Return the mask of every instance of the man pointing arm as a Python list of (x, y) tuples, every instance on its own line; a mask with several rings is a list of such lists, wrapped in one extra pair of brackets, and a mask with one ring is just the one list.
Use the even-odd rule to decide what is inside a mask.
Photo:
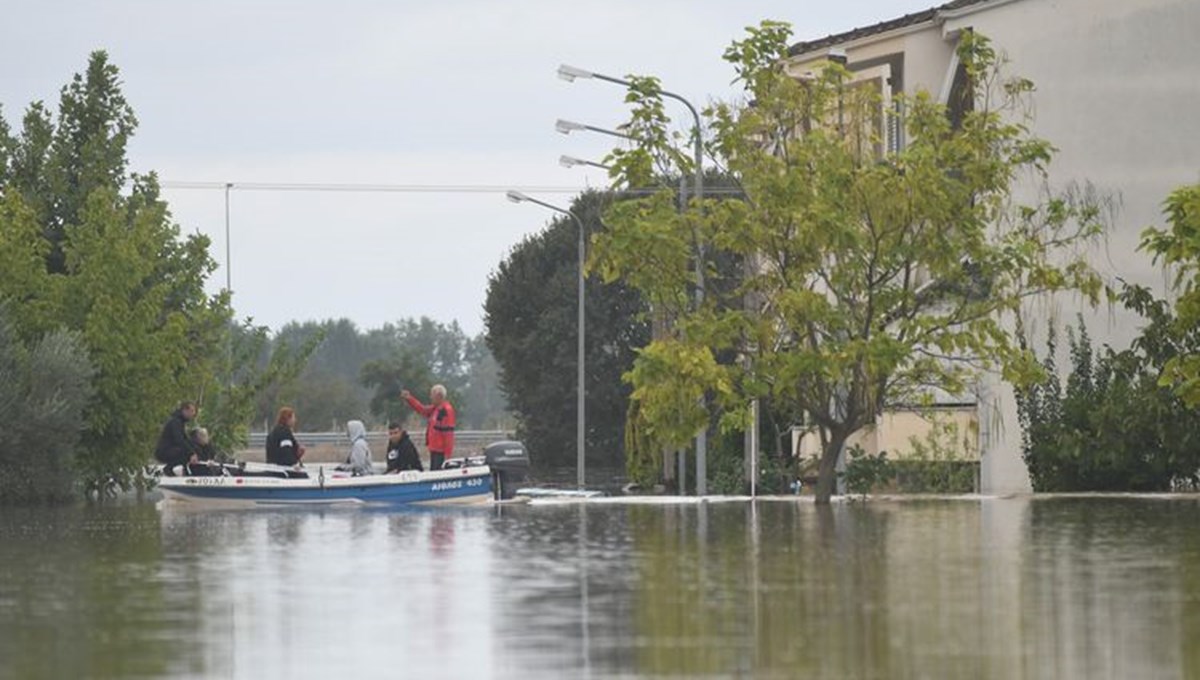
[(430, 454), (430, 470), (438, 470), (453, 454), (456, 418), (453, 406), (446, 398), (446, 388), (439, 384), (433, 386), (430, 391), (430, 405), (423, 404), (407, 390), (403, 390), (400, 396), (406, 400), (410, 407), (427, 420), (426, 437), (426, 444)]

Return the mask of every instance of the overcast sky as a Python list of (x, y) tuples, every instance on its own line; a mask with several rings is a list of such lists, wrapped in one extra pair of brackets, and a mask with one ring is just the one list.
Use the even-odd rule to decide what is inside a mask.
[[(227, 272), (223, 190), (179, 188), (181, 182), (231, 182), (231, 278), (236, 312), (275, 329), (289, 321), (347, 317), (366, 329), (411, 316), (458, 322), (469, 335), (483, 331), (482, 307), (489, 275), (510, 249), (553, 217), (538, 206), (506, 202), (502, 191), (445, 193), (266, 191), (236, 188), (239, 182), (514, 187), (565, 206), (580, 187), (605, 185), (603, 172), (561, 168), (556, 160), (563, 154), (599, 161), (610, 145), (603, 135), (557, 134), (553, 124), (558, 117), (611, 128), (625, 119), (621, 88), (598, 81), (562, 82), (554, 73), (561, 62), (616, 76), (633, 73), (660, 76), (664, 86), (699, 105), (731, 95), (732, 72), (720, 57), (727, 44), (764, 18), (791, 22), (798, 40), (811, 39), (934, 6), (932, 0), (844, 0), (834, 3), (773, 0), (609, 0), (589, 3), (540, 0), (344, 0), (338, 3), (297, 0), (209, 0), (205, 2), (9, 0), (0, 20), (0, 105), (14, 129), (27, 103), (41, 99), (56, 107), (60, 87), (85, 66), (90, 50), (105, 49), (122, 72), (124, 90), (141, 123), (129, 150), (133, 171), (158, 171), (175, 218), (184, 232), (208, 233), (219, 268), (210, 282), (213, 291), (223, 287)], [(667, 103), (683, 130), (688, 113)]]

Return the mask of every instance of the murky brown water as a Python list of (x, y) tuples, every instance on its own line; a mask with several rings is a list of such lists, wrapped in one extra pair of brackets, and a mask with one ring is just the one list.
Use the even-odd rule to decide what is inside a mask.
[(142, 505), (56, 510), (4, 510), (0, 516), (0, 678), (159, 677), (318, 678), (810, 677), (815, 678), (1200, 678), (1200, 500), (1108, 497), (879, 502), (820, 508), (792, 501), (659, 504), (592, 503), (426, 511), (324, 510), (185, 512)]

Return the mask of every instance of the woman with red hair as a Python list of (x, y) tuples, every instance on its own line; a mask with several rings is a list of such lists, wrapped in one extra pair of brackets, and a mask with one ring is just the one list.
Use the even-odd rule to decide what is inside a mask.
[(266, 441), (266, 455), (268, 463), (285, 466), (296, 466), (304, 455), (305, 449), (296, 440), (293, 432), (296, 422), (295, 410), (290, 407), (282, 407), (279, 412), (276, 425), (269, 435)]

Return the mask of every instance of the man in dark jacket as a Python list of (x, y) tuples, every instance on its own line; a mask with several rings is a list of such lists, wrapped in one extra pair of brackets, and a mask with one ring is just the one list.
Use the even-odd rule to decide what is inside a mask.
[(199, 459), (193, 442), (186, 432), (186, 424), (195, 418), (197, 410), (196, 405), (192, 402), (185, 400), (164, 425), (155, 452), (155, 458), (164, 465), (163, 472), (169, 476), (174, 475), (173, 467), (195, 462)]
[(400, 423), (393, 422), (388, 425), (389, 442), (386, 456), (387, 466), (386, 473), (394, 473), (405, 470), (423, 471), (423, 467), (416, 448), (408, 434), (402, 427)]

